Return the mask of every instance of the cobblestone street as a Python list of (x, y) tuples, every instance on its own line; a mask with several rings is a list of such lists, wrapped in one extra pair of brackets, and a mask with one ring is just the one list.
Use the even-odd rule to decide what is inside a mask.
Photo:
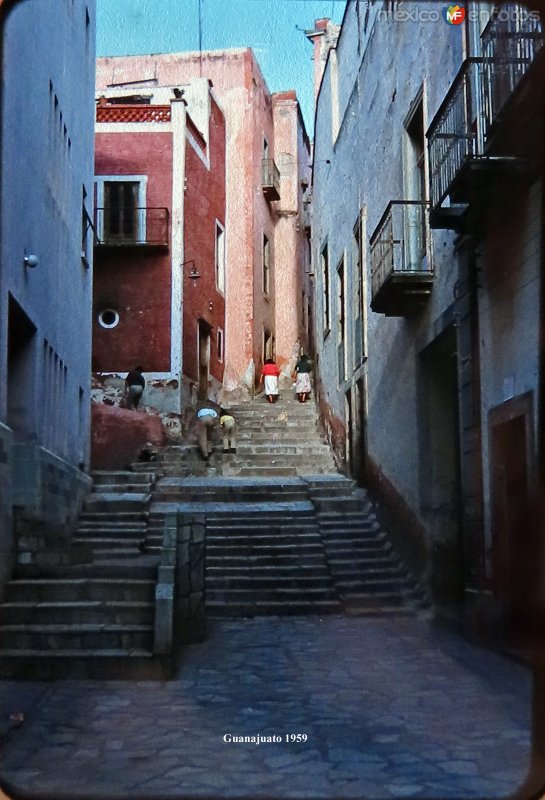
[[(506, 796), (522, 782), (528, 765), (531, 679), (525, 667), (467, 643), (457, 635), (410, 618), (374, 620), (333, 616), (322, 618), (268, 618), (211, 622), (207, 642), (187, 648), (177, 678), (167, 683), (137, 682), (59, 681), (49, 684), (0, 683), (2, 718), (25, 709), (25, 722), (10, 733), (1, 771), (3, 782), (42, 800), (49, 798), (331, 798), (489, 798)], [(281, 743), (226, 743), (225, 736), (280, 736)], [(289, 734), (304, 734), (306, 741), (286, 743)]]

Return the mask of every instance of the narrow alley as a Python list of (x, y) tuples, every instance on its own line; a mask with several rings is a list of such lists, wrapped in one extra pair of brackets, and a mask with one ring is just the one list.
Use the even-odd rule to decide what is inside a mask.
[(0, 627), (0, 800), (396, 800), (544, 800), (545, 784), (545, 0), (472, 0), (444, 6), (425, 0), (0, 0)]

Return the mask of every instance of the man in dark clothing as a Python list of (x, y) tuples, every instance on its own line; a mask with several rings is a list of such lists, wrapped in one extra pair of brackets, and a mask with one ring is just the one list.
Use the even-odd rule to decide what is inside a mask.
[(145, 380), (142, 371), (142, 367), (138, 366), (129, 372), (126, 378), (125, 385), (127, 404), (128, 409), (134, 408), (137, 411), (145, 386)]

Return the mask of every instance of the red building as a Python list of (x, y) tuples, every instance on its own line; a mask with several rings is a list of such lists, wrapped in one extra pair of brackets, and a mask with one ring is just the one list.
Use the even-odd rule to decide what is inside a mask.
[(142, 403), (164, 414), (181, 414), (184, 405), (199, 397), (217, 397), (223, 380), (225, 313), (225, 123), (223, 113), (214, 97), (209, 81), (197, 78), (178, 88), (139, 88), (136, 93), (114, 88), (101, 92), (97, 106), (96, 130), (95, 265), (93, 324), (93, 370), (95, 374), (95, 399), (120, 399), (126, 373), (137, 365), (142, 366), (147, 383)]
[[(223, 396), (226, 401), (246, 399), (253, 394), (265, 357), (274, 356), (281, 369), (283, 381), (290, 386), (293, 368), (301, 348), (308, 348), (311, 291), (309, 283), (310, 261), (308, 211), (310, 202), (310, 147), (295, 92), (270, 93), (254, 55), (249, 48), (228, 50), (99, 58), (97, 64), (97, 88), (110, 96), (112, 91), (140, 93), (167, 91), (186, 84), (191, 85), (197, 77), (203, 75), (210, 79), (225, 115), (227, 132), (226, 217), (225, 246), (227, 268), (225, 280), (226, 322), (225, 370), (223, 378)], [(194, 105), (188, 110), (192, 118)]]

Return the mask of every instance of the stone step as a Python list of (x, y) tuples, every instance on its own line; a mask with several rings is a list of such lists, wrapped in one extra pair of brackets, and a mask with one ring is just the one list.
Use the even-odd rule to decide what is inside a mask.
[(237, 467), (226, 467), (223, 474), (242, 476), (279, 476), (298, 475), (296, 467), (288, 467), (271, 465), (271, 466)]
[(138, 551), (140, 545), (144, 538), (144, 536), (133, 538), (129, 537), (89, 536), (84, 536), (76, 535), (73, 540), (76, 543), (84, 544), (89, 547), (94, 551), (101, 550), (123, 550), (129, 552)]
[(150, 499), (150, 495), (143, 493), (99, 493), (89, 495), (86, 499), (84, 505), (84, 511), (87, 513), (105, 513), (132, 512), (142, 511)]
[(241, 590), (252, 592), (258, 597), (276, 595), (280, 588), (285, 594), (291, 591), (307, 593), (312, 592), (331, 592), (333, 588), (332, 578), (327, 574), (322, 576), (298, 574), (292, 577), (283, 576), (281, 580), (281, 587), (279, 587), (279, 579), (273, 575), (254, 575), (250, 572), (245, 575), (221, 575), (207, 571), (206, 578), (207, 582), (206, 586), (207, 596), (216, 596), (218, 592), (231, 592)]
[(216, 534), (207, 536), (207, 548), (212, 548), (223, 547), (227, 549), (231, 547), (245, 546), (252, 547), (259, 547), (268, 546), (272, 548), (284, 545), (302, 546), (313, 544), (322, 547), (322, 543), (318, 533), (307, 533), (297, 534), (296, 538), (292, 532), (270, 533), (246, 533), (242, 531), (238, 533), (232, 533), (227, 536)]
[(153, 637), (153, 626), (139, 624), (133, 625), (101, 624), (91, 623), (81, 624), (74, 625), (52, 624), (0, 625), (0, 639), (3, 648), (10, 650), (23, 649), (46, 650), (62, 650), (79, 648), (86, 649), (151, 649)]
[(207, 616), (211, 618), (233, 618), (262, 616), (313, 615), (331, 614), (340, 613), (342, 606), (337, 599), (323, 600), (310, 600), (284, 601), (280, 600), (270, 601), (242, 602), (230, 602), (228, 606), (222, 602), (207, 598), (206, 605)]
[(410, 588), (406, 578), (399, 576), (390, 578), (363, 578), (360, 580), (347, 580), (335, 579), (335, 585), (343, 596), (351, 596), (366, 593), (402, 592)]
[(321, 543), (299, 543), (295, 544), (291, 542), (285, 544), (275, 543), (273, 547), (269, 544), (261, 544), (252, 543), (251, 540), (246, 544), (242, 543), (223, 543), (220, 545), (212, 544), (207, 544), (207, 553), (211, 556), (234, 557), (241, 554), (265, 557), (274, 557), (288, 556), (302, 560), (312, 555), (319, 555), (325, 560), (324, 550)]
[(150, 602), (154, 600), (156, 581), (152, 580), (139, 578), (97, 578), (65, 578), (61, 579), (47, 578), (24, 579), (8, 582), (5, 591), (6, 602), (26, 602), (31, 600), (42, 602), (74, 602), (79, 600), (142, 602)]
[(362, 564), (357, 567), (352, 566), (339, 568), (332, 564), (328, 561), (332, 574), (336, 581), (348, 582), (353, 581), (358, 582), (364, 580), (376, 578), (400, 578), (405, 580), (407, 576), (400, 564), (393, 566), (388, 562), (381, 566), (377, 566), (372, 563), (368, 563)]
[(128, 524), (145, 522), (147, 519), (147, 510), (133, 511), (129, 511), (113, 510), (115, 511), (83, 510), (78, 519), (78, 524), (84, 523), (101, 524), (108, 524), (112, 523), (120, 526), (123, 522)]
[(324, 546), (324, 550), (327, 554), (328, 560), (332, 563), (339, 559), (351, 559), (354, 564), (365, 561), (371, 558), (382, 557), (380, 558), (392, 557), (393, 551), (387, 539), (383, 543), (378, 542), (360, 543), (357, 548), (353, 546), (347, 547), (346, 544), (341, 544), (337, 547)]
[(225, 563), (225, 559), (216, 558), (212, 561), (208, 556), (206, 562), (206, 580), (225, 579), (237, 579), (241, 577), (248, 580), (259, 580), (280, 582), (317, 577), (331, 579), (331, 573), (325, 564), (321, 561), (308, 564), (294, 564), (292, 560), (284, 565), (273, 563), (256, 565), (245, 560), (239, 559), (239, 563), (235, 565)]
[(242, 448), (237, 448), (236, 453), (222, 453), (222, 465), (228, 465), (242, 463), (246, 463), (254, 465), (273, 464), (277, 464), (284, 463), (288, 465), (305, 465), (309, 464), (319, 466), (333, 463), (332, 456), (328, 453), (303, 453), (299, 452), (289, 453), (283, 453), (278, 451), (266, 453), (244, 453)]
[(143, 526), (139, 528), (132, 527), (119, 527), (99, 525), (96, 526), (88, 525), (77, 527), (76, 536), (85, 541), (89, 538), (100, 536), (102, 538), (117, 538), (138, 539), (145, 538), (147, 531), (147, 526)]
[(170, 659), (155, 657), (150, 649), (84, 649), (80, 648), (51, 650), (31, 649), (8, 649), (4, 647), (0, 649), (0, 677), (31, 680), (80, 679), (160, 680), (170, 677), (172, 670)]
[(311, 584), (303, 586), (290, 587), (278, 586), (265, 587), (229, 588), (222, 589), (212, 588), (206, 590), (206, 601), (216, 602), (221, 601), (228, 603), (242, 603), (247, 605), (253, 602), (291, 602), (317, 600), (315, 601), (336, 599), (331, 584), (326, 587), (316, 587)]
[(237, 444), (237, 454), (250, 455), (270, 455), (281, 454), (290, 455), (294, 454), (309, 455), (326, 455), (331, 457), (331, 453), (329, 447), (324, 443), (318, 443), (314, 442), (294, 444), (287, 442), (279, 442), (267, 445), (263, 444), (257, 445), (247, 443), (246, 439), (241, 445)]
[(78, 600), (74, 601), (8, 602), (0, 606), (0, 624), (28, 625), (32, 624), (39, 625), (47, 623), (70, 625), (81, 623), (102, 623), (106, 621), (120, 625), (131, 624), (139, 624), (152, 625), (154, 620), (155, 604), (149, 601), (124, 601)]
[(93, 488), (93, 492), (92, 497), (102, 497), (102, 495), (119, 494), (147, 494), (150, 492), (152, 484), (145, 483), (135, 484), (104, 484), (95, 485)]
[(263, 489), (246, 491), (242, 490), (230, 491), (213, 491), (212, 489), (203, 491), (196, 490), (189, 487), (161, 487), (153, 494), (154, 502), (168, 501), (172, 499), (179, 499), (185, 502), (225, 502), (234, 503), (267, 501), (272, 502), (276, 500), (283, 503), (292, 502), (306, 502), (306, 493), (302, 490), (267, 491)]
[[(290, 536), (294, 536), (292, 523), (288, 520), (283, 524), (278, 524), (273, 521), (257, 521), (232, 522), (219, 523), (215, 522), (207, 523), (207, 540), (209, 541), (211, 537), (221, 535), (227, 537), (235, 537), (241, 535), (247, 536), (256, 535), (277, 535), (289, 533)], [(309, 522), (301, 521), (297, 528), (297, 538), (303, 533), (307, 534), (311, 533), (319, 537), (318, 529), (314, 521), (309, 519)]]
[(284, 570), (303, 570), (316, 571), (320, 573), (327, 569), (326, 562), (322, 551), (300, 553), (296, 555), (292, 553), (279, 554), (276, 549), (271, 552), (263, 552), (259, 554), (225, 554), (221, 549), (216, 553), (207, 551), (206, 558), (206, 569), (224, 569), (227, 573), (231, 570), (255, 570), (262, 569), (279, 571), (280, 576)]
[(137, 474), (132, 471), (95, 471), (91, 472), (91, 476), (95, 485), (104, 484), (121, 484), (132, 483), (136, 484), (145, 483), (152, 483), (155, 477), (154, 472), (149, 471), (149, 467)]

